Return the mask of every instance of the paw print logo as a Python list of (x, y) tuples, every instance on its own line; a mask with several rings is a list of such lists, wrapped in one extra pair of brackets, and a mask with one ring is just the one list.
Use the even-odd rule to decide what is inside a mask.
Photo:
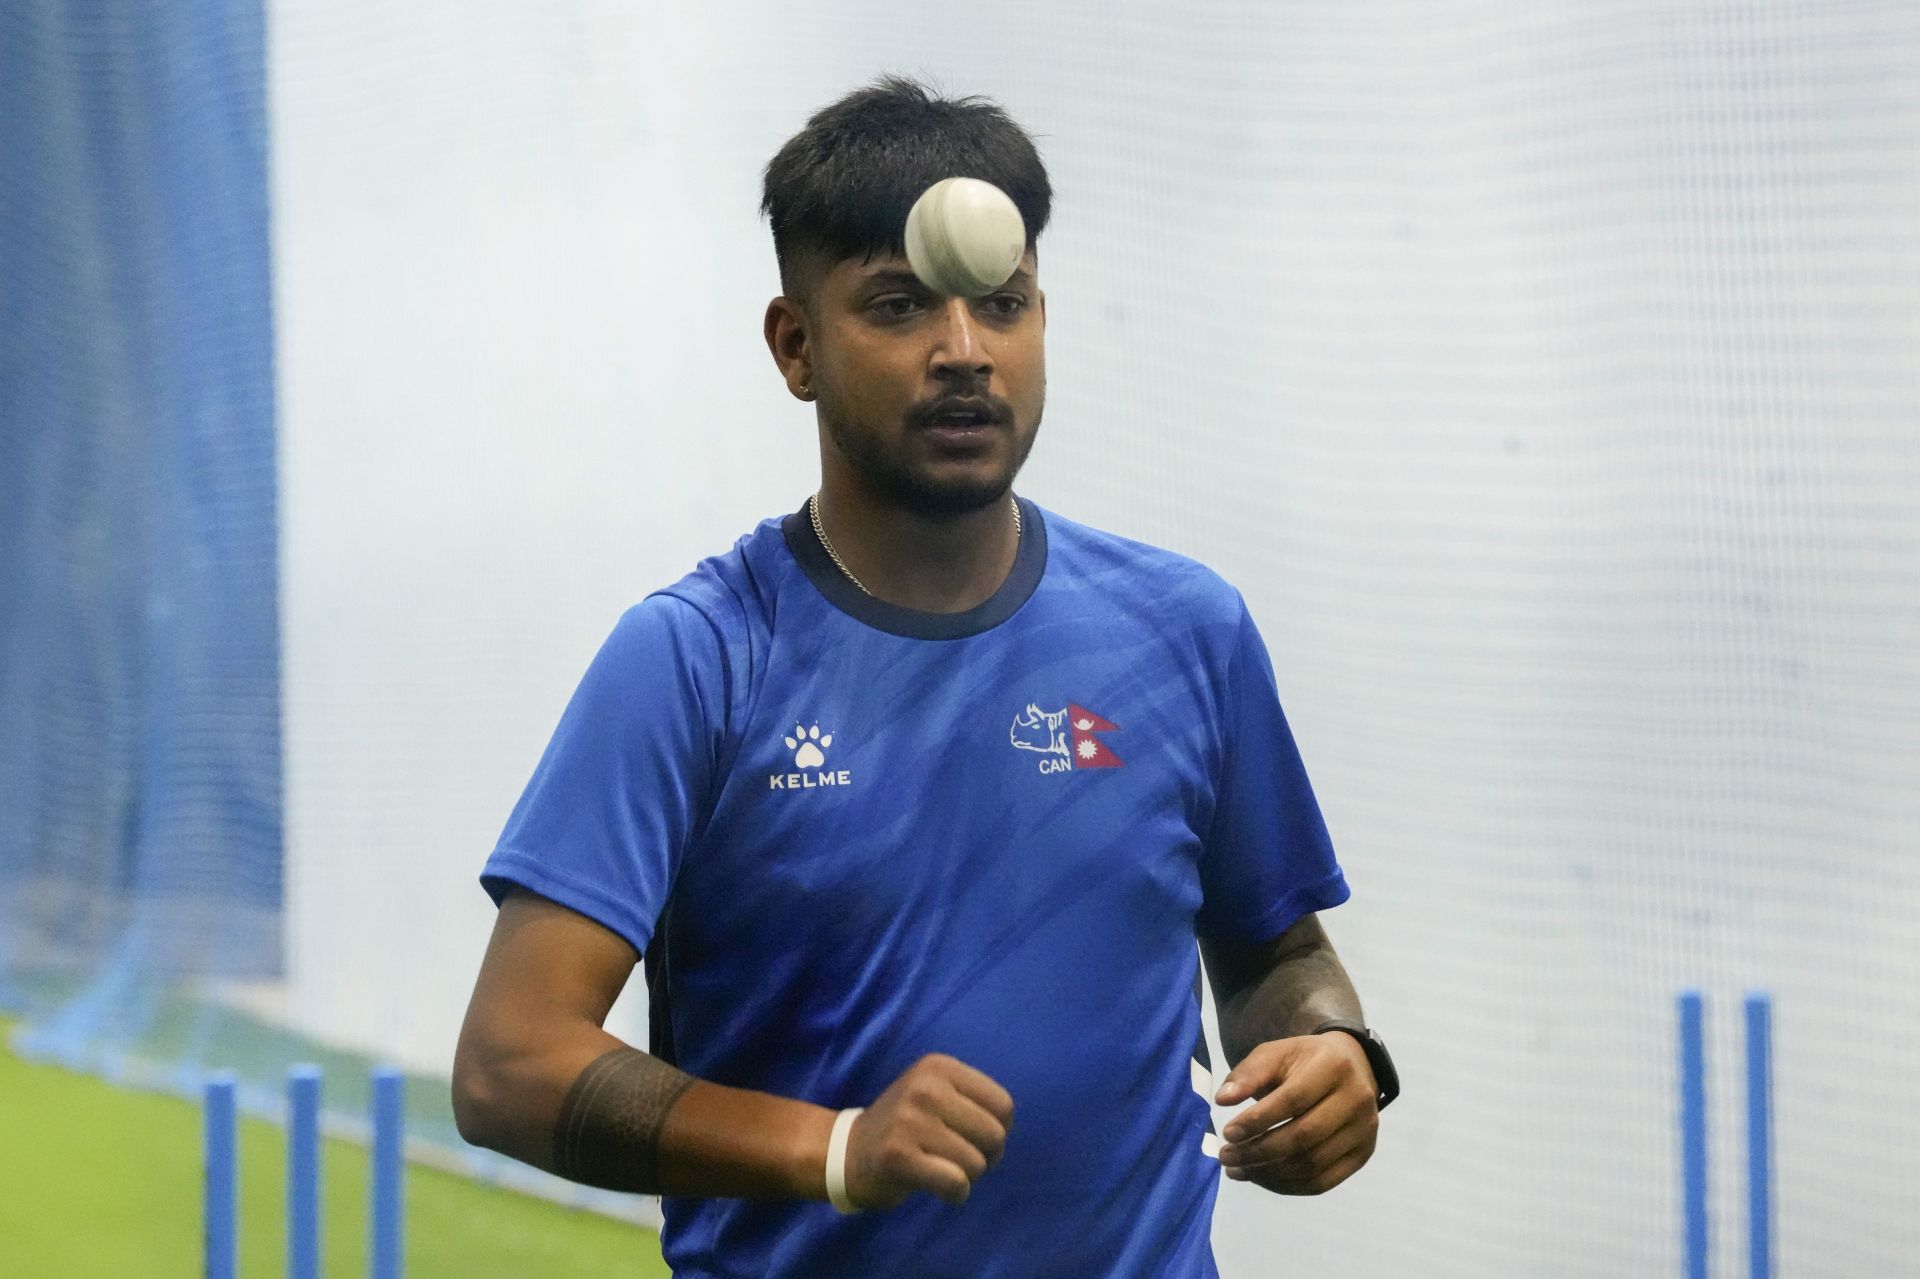
[(795, 735), (782, 738), (788, 749), (795, 751), (794, 762), (796, 767), (817, 768), (825, 764), (824, 748), (831, 747), (833, 739), (830, 733), (823, 735), (817, 724), (804, 728), (796, 724)]

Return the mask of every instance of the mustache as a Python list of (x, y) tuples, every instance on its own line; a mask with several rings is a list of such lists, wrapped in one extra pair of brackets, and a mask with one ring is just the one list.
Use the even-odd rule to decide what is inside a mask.
[(1013, 421), (1013, 411), (1010, 404), (1002, 398), (982, 392), (975, 394), (956, 394), (943, 396), (914, 406), (907, 414), (908, 425), (918, 427), (931, 426), (937, 419), (952, 415), (974, 415), (989, 423), (1004, 425)]

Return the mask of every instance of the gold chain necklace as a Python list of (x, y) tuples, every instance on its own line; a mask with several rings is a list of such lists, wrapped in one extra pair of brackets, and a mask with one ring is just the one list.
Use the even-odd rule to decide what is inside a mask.
[[(872, 592), (850, 571), (835, 549), (824, 528), (818, 509), (818, 493), (810, 496), (808, 506), (812, 527), (831, 560), (850, 581), (865, 594), (871, 596)], [(1017, 499), (1010, 496), (1017, 544), (1022, 534), (1021, 516)]]

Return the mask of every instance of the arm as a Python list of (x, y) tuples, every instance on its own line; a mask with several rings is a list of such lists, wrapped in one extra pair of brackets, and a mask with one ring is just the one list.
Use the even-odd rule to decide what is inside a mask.
[(1316, 914), (1308, 914), (1276, 939), (1257, 945), (1238, 945), (1202, 939), (1201, 946), (1216, 999), (1223, 1045), (1230, 1061), (1239, 1062), (1263, 1042), (1308, 1034), (1313, 1027), (1334, 1019), (1364, 1022), (1360, 1001)]
[(704, 1083), (608, 1034), (601, 1024), (639, 958), (627, 942), (595, 922), (531, 893), (516, 890), (502, 904), (456, 1049), (453, 1074), (454, 1112), (463, 1138), (574, 1180), (626, 1192), (824, 1198), (824, 1157), (834, 1112), (810, 1104)]
[[(453, 1074), (454, 1117), (463, 1138), (573, 1180), (622, 1191), (671, 1195), (826, 1199), (825, 1153), (836, 1112), (810, 1103), (700, 1081), (608, 1034), (601, 1025), (639, 957), (626, 941), (593, 921), (530, 892), (514, 891), (503, 901), (456, 1050)], [(908, 1069), (854, 1124), (848, 1151), (847, 1188), (860, 1205), (884, 1208), (923, 1188), (957, 1203), (1000, 1154), (1012, 1103), (992, 1080), (949, 1058), (928, 1057)]]
[(1374, 1149), (1378, 1127), (1375, 1082), (1363, 1050), (1351, 1036), (1340, 1033), (1313, 1035), (1312, 1028), (1329, 1020), (1363, 1021), (1359, 999), (1318, 918), (1310, 913), (1277, 938), (1249, 946), (1202, 938), (1201, 947), (1215, 994), (1223, 1046), (1233, 1067), (1215, 1099), (1223, 1105), (1258, 1099), (1227, 1125), (1220, 1161), (1231, 1179), (1252, 1181), (1278, 1193), (1318, 1194), (1334, 1187), (1366, 1163)]

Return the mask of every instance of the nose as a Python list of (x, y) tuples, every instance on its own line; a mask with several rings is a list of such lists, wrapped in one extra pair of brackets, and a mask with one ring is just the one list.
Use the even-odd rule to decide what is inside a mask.
[(969, 300), (961, 297), (945, 298), (941, 321), (937, 327), (930, 363), (933, 374), (941, 380), (964, 382), (989, 380), (993, 370), (992, 360), (972, 312)]

